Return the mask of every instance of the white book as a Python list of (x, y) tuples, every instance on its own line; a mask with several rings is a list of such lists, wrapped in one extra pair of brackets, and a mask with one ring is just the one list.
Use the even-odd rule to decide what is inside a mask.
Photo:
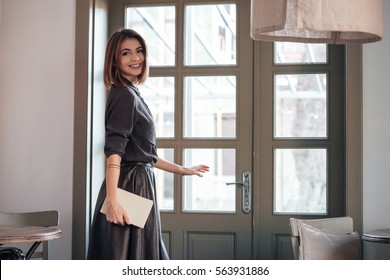
[[(120, 188), (117, 189), (118, 200), (120, 204), (125, 210), (130, 220), (130, 223), (138, 227), (143, 228), (150, 213), (150, 211), (153, 205), (153, 201), (132, 193), (124, 190)], [(105, 200), (100, 211), (101, 213), (106, 214), (107, 208)]]

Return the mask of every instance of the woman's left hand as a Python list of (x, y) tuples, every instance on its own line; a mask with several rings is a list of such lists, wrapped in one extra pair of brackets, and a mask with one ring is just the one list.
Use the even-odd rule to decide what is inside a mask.
[(197, 175), (195, 176), (203, 177), (203, 173), (208, 172), (209, 170), (209, 166), (203, 165), (196, 165), (198, 166), (188, 167), (184, 167), (183, 170), (183, 176), (186, 175)]

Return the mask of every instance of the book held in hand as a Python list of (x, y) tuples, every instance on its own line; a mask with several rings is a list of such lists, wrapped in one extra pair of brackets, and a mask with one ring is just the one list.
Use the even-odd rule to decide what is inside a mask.
[[(150, 211), (153, 205), (153, 201), (132, 193), (124, 190), (120, 188), (117, 189), (118, 200), (120, 204), (125, 210), (130, 220), (130, 223), (138, 227), (143, 228), (150, 213)], [(100, 211), (101, 213), (106, 214), (107, 208), (105, 200)]]

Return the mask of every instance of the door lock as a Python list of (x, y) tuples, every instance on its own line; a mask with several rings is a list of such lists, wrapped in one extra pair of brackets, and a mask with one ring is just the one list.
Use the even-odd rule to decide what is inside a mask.
[(251, 177), (251, 173), (248, 171), (243, 171), (242, 176), (242, 182), (234, 182), (226, 183), (226, 185), (234, 185), (242, 187), (242, 211), (246, 214), (250, 213), (251, 211), (252, 198), (251, 197), (252, 190)]

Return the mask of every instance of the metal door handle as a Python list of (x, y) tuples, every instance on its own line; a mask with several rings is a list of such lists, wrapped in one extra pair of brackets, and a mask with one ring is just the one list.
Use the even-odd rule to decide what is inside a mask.
[(251, 194), (252, 190), (251, 177), (251, 173), (248, 171), (243, 171), (242, 176), (242, 182), (234, 182), (226, 183), (226, 185), (232, 185), (241, 186), (242, 188), (242, 211), (247, 214), (251, 212)]

